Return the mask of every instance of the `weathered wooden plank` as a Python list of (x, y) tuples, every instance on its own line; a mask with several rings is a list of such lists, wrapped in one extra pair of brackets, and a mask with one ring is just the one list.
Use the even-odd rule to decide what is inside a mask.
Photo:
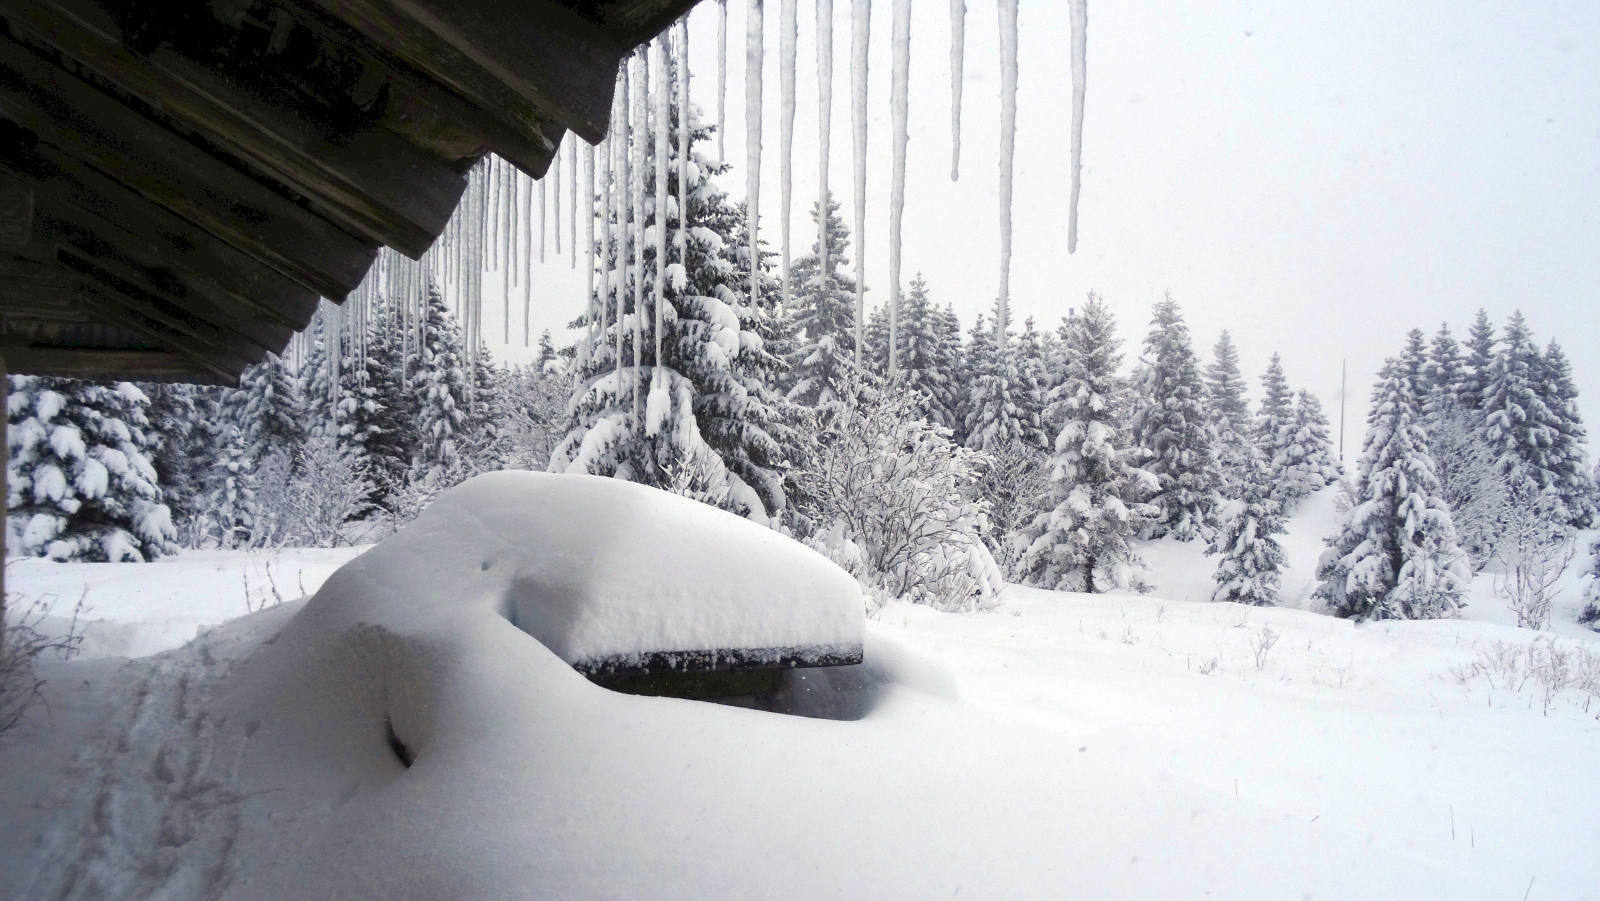
[(619, 45), (631, 48), (651, 39), (698, 4), (699, 0), (618, 0), (614, 2), (598, 4), (598, 12), (604, 24), (605, 29)]
[(375, 256), (377, 249), (231, 168), (181, 138), (9, 40), (0, 37), (0, 111), (56, 147), (92, 165), (134, 191), (278, 270), (310, 291), (341, 300), (361, 281)]
[(617, 63), (626, 52), (594, 25), (554, 2), (533, 0), (510, 4), (484, 0), (312, 0), (322, 8), (356, 28), (381, 47), (464, 96), (493, 109), (509, 93), (593, 144), (605, 136)]
[[(31, 180), (39, 204), (49, 209), (56, 221), (72, 225), (59, 238), (95, 256), (113, 258), (121, 255), (131, 264), (154, 269), (171, 268), (175, 284), (159, 290), (205, 298), (229, 320), (265, 332), (262, 339), (269, 343), (308, 323), (317, 303), (316, 295), (230, 245), (129, 190), (97, 171), (44, 143), (24, 147), (20, 140), (8, 142), (0, 133), (0, 168)], [(8, 120), (0, 119), (0, 132), (11, 125)]]
[(100, 380), (174, 382), (232, 385), (238, 381), (203, 369), (185, 356), (167, 351), (110, 350), (46, 347), (0, 344), (0, 350), (9, 373)]
[(61, 286), (0, 280), (0, 313), (8, 317), (17, 316), (39, 319), (74, 321), (82, 321), (85, 314), (83, 304), (75, 289), (70, 286)]
[(128, 328), (150, 337), (152, 343), (158, 347), (186, 355), (198, 366), (222, 378), (237, 379), (244, 369), (264, 358), (265, 352), (253, 347), (244, 346), (234, 337), (221, 344), (208, 342), (199, 338), (169, 317), (160, 315), (157, 305), (149, 303), (146, 298), (131, 298), (125, 295), (86, 288), (80, 293), (91, 317)]
[(212, 71), (163, 47), (141, 56), (126, 50), (115, 19), (95, 0), (0, 0), (0, 14), (29, 39), (52, 47), (200, 133), (316, 203), (322, 212), (360, 233), (417, 259), (443, 229), (465, 186), (465, 179), (444, 162), (385, 129), (372, 125), (346, 135), (324, 136), (302, 115), (244, 91)]
[(23, 183), (8, 179), (0, 179), (0, 245), (24, 245), (29, 242), (33, 210), (32, 190)]
[(384, 115), (384, 122), (390, 129), (415, 138), (419, 132), (438, 129), (437, 124), (424, 125), (413, 120), (427, 116), (465, 135), (476, 135), (478, 146), (492, 151), (534, 177), (542, 177), (551, 163), (565, 129), (540, 114), (538, 110), (495, 81), (487, 87), (493, 94), (475, 99), (446, 86), (380, 46), (350, 24), (330, 14), (314, 0), (281, 0), (300, 22), (325, 37), (347, 47), (389, 77), (391, 102)]

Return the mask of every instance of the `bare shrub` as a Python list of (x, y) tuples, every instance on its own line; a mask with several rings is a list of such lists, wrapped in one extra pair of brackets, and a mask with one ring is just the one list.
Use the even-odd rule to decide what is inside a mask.
[(45, 598), (38, 598), (24, 608), (18, 605), (19, 598), (13, 595), (6, 605), (7, 614), (0, 653), (0, 733), (7, 731), (22, 721), (42, 699), (41, 691), (46, 682), (37, 675), (37, 662), (48, 654), (68, 660), (79, 651), (83, 638), (79, 618), (84, 609), (84, 595), (80, 597), (73, 609), (67, 630), (63, 634), (49, 635), (38, 629), (54, 605)]
[(1574, 540), (1570, 529), (1556, 522), (1548, 498), (1536, 495), (1529, 481), (1522, 481), (1512, 493), (1511, 502), (1505, 509), (1494, 552), (1499, 569), (1494, 576), (1494, 589), (1516, 615), (1519, 627), (1539, 630), (1548, 629), (1556, 583), (1575, 556)]
[(1247, 633), (1250, 646), (1253, 654), (1256, 671), (1263, 670), (1267, 662), (1272, 649), (1281, 637), (1267, 625), (1263, 625), (1259, 631), (1252, 631)]

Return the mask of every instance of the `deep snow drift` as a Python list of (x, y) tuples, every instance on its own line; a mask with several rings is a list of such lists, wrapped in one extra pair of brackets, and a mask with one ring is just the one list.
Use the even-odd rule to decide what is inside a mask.
[(1533, 648), (1596, 652), (1597, 642), (1462, 620), (1358, 626), (1308, 612), (1146, 597), (1088, 596), (1012, 589), (993, 613), (951, 615), (897, 603), (866, 624), (866, 664), (792, 676), (796, 713), (806, 704), (802, 675), (858, 702), (851, 722), (613, 693), (590, 683), (496, 609), (511, 565), (502, 545), (447, 536), (474, 551), (451, 576), (446, 554), (364, 555), (307, 604), (287, 603), (215, 628), (184, 648), (141, 660), (90, 660), (48, 666), (53, 712), (0, 742), (0, 897), (451, 898), (567, 897), (1400, 898), (1595, 898), (1599, 727), (1587, 693), (1512, 678), (1507, 661)]

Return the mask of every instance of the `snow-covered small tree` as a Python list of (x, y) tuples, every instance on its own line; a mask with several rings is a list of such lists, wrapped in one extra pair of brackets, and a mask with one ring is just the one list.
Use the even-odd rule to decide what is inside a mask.
[(1578, 394), (1570, 364), (1558, 343), (1552, 338), (1544, 354), (1536, 390), (1551, 414), (1552, 441), (1545, 454), (1550, 476), (1549, 491), (1554, 495), (1558, 508), (1554, 514), (1559, 521), (1576, 528), (1592, 527), (1600, 500), (1587, 458), (1587, 434), (1577, 403)]
[(1597, 537), (1590, 550), (1590, 561), (1584, 584), (1584, 596), (1585, 605), (1579, 614), (1579, 622), (1600, 632), (1600, 537)]
[[(809, 408), (828, 408), (840, 398), (840, 386), (851, 380), (854, 367), (854, 312), (855, 280), (840, 269), (849, 265), (849, 230), (838, 213), (840, 206), (830, 195), (827, 204), (827, 272), (822, 272), (822, 240), (813, 245), (812, 252), (793, 261), (791, 268), (791, 298), (796, 307), (795, 324), (799, 330), (794, 358), (790, 362), (790, 384), (787, 390), (788, 399)], [(812, 215), (813, 223), (819, 218), (820, 210), (813, 204)]]
[(1247, 385), (1240, 368), (1238, 353), (1228, 332), (1224, 329), (1214, 347), (1212, 362), (1207, 365), (1204, 373), (1207, 403), (1216, 433), (1215, 443), (1221, 474), (1219, 490), (1223, 497), (1237, 498), (1242, 496), (1244, 482), (1250, 465), (1249, 452), (1254, 431), (1245, 394)]
[(1042, 450), (1046, 442), (1040, 423), (1040, 396), (1035, 374), (1025, 363), (1020, 344), (1008, 330), (1004, 343), (977, 356), (981, 369), (970, 372), (965, 424), (967, 446), (993, 453), (1005, 446), (1017, 444)]
[(990, 606), (1003, 586), (1003, 576), (982, 538), (985, 505), (975, 497), (975, 482), (986, 460), (980, 453), (954, 445), (949, 431), (919, 416), (919, 401), (906, 391), (876, 390), (868, 384), (846, 387), (842, 400), (823, 421), (806, 468), (800, 475), (806, 495), (817, 503), (817, 529), (809, 539), (810, 545), (854, 574), (877, 602), (902, 599), (950, 610)]
[(1261, 452), (1263, 459), (1270, 462), (1276, 457), (1283, 431), (1292, 424), (1294, 392), (1287, 383), (1279, 354), (1275, 353), (1270, 358), (1268, 367), (1260, 379), (1263, 387), (1263, 396), (1258, 409), (1254, 430), (1257, 445)]
[(430, 283), (419, 355), (409, 362), (411, 388), (415, 405), (412, 413), (419, 439), (411, 465), (414, 474), (439, 479), (453, 473), (467, 475), (459, 448), (467, 425), (468, 387), (459, 330), (436, 285)]
[(1210, 533), (1212, 516), (1219, 499), (1217, 489), (1220, 475), (1198, 362), (1178, 306), (1169, 294), (1155, 305), (1151, 329), (1144, 343), (1147, 372), (1142, 380), (1145, 390), (1131, 417), (1130, 430), (1133, 443), (1147, 452), (1143, 468), (1156, 477), (1159, 488), (1145, 501), (1157, 510), (1155, 517), (1144, 529), (1145, 538), (1169, 536), (1183, 542), (1205, 537)]
[(1337, 616), (1362, 620), (1443, 618), (1454, 615), (1462, 605), (1462, 592), (1470, 577), (1465, 555), (1458, 547), (1449, 509), (1443, 498), (1407, 365), (1393, 358), (1386, 363), (1376, 388), (1352, 506), (1342, 527), (1320, 559), (1317, 574), (1321, 582), (1314, 594)]
[(1049, 464), (1049, 509), (1039, 515), (1031, 526), (1025, 564), (1030, 584), (1051, 589), (1089, 592), (1148, 587), (1141, 560), (1131, 547), (1131, 539), (1156, 512), (1142, 499), (1160, 488), (1156, 478), (1130, 461), (1140, 452), (1129, 441), (1124, 423), (1118, 419), (1125, 387), (1115, 371), (1120, 362), (1114, 319), (1108, 307), (1092, 292), (1082, 310), (1070, 313), (1063, 325), (1064, 380), (1050, 393), (1051, 416), (1062, 423)]
[(1430, 427), (1453, 409), (1471, 408), (1470, 396), (1472, 380), (1471, 372), (1448, 326), (1445, 322), (1432, 339), (1427, 359), (1423, 366), (1422, 381), (1418, 389), (1422, 402), (1425, 423)]
[(1470, 411), (1477, 411), (1483, 408), (1484, 393), (1488, 387), (1497, 355), (1495, 330), (1484, 310), (1480, 309), (1477, 313), (1465, 343), (1467, 354), (1465, 365), (1465, 380), (1462, 388), (1458, 393), (1458, 400), (1464, 408)]
[(1284, 519), (1278, 502), (1270, 496), (1269, 470), (1253, 448), (1247, 460), (1247, 476), (1243, 484), (1241, 498), (1224, 503), (1219, 518), (1222, 524), (1212, 549), (1222, 555), (1213, 578), (1217, 584), (1211, 599), (1218, 602), (1229, 602), (1260, 606), (1272, 606), (1278, 603), (1281, 572), (1285, 565), (1284, 552), (1276, 537), (1286, 532)]
[(1279, 454), (1269, 471), (1277, 473), (1278, 498), (1287, 514), (1303, 498), (1337, 481), (1340, 475), (1333, 446), (1328, 434), (1329, 424), (1315, 395), (1303, 389), (1297, 393), (1293, 420)]
[(11, 376), (9, 401), (9, 522), (20, 538), (17, 552), (60, 560), (103, 562), (144, 561), (177, 551), (170, 509), (162, 503), (157, 473), (149, 458), (154, 446), (147, 419), (148, 397), (131, 383), (104, 384), (29, 376)]
[(217, 443), (216, 437), (222, 424), (219, 410), (225, 389), (184, 384), (149, 383), (137, 386), (152, 400), (148, 414), (150, 428), (147, 434), (156, 442), (151, 458), (162, 492), (162, 500), (170, 509), (180, 546), (197, 546), (203, 527), (201, 520), (212, 478), (211, 468)]

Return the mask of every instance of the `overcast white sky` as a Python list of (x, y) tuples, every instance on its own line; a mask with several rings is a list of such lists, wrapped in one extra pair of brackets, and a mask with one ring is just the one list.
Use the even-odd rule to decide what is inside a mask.
[[(1090, 2), (1084, 168), (1078, 253), (1065, 253), (1070, 82), (1066, 4), (1022, 0), (1012, 305), (1050, 328), (1091, 289), (1103, 294), (1118, 314), (1130, 359), (1147, 328), (1150, 305), (1171, 289), (1205, 357), (1221, 329), (1232, 331), (1253, 386), (1273, 350), (1282, 353), (1291, 385), (1313, 389), (1337, 418), (1341, 359), (1350, 362), (1348, 459), (1358, 452), (1369, 389), (1383, 358), (1399, 350), (1405, 330), (1449, 321), (1459, 337), (1479, 306), (1498, 324), (1521, 307), (1542, 343), (1556, 335), (1573, 360), (1594, 447), (1600, 380), (1600, 2), (1376, 2), (1332, 3)], [(998, 285), (998, 67), (996, 11), (989, 0), (968, 0), (962, 180), (950, 182), (949, 4), (922, 0), (914, 5), (904, 278), (923, 272), (938, 303), (953, 302), (965, 325), (992, 303)], [(874, 3), (866, 282), (870, 304), (888, 299), (890, 2)], [(817, 191), (817, 109), (813, 3), (802, 1), (794, 176), (794, 253), (803, 253), (814, 236), (808, 213)], [(775, 249), (779, 234), (778, 1), (767, 7), (762, 226)], [(849, 211), (849, 1), (836, 0), (832, 186)], [(744, 1), (730, 0), (727, 155), (738, 164), (726, 187), (744, 197)], [(692, 99), (715, 117), (717, 4), (705, 1), (691, 17)], [(534, 329), (558, 329), (582, 307), (583, 279), (562, 263), (537, 275)], [(497, 355), (518, 359), (520, 350), (490, 345)]]

